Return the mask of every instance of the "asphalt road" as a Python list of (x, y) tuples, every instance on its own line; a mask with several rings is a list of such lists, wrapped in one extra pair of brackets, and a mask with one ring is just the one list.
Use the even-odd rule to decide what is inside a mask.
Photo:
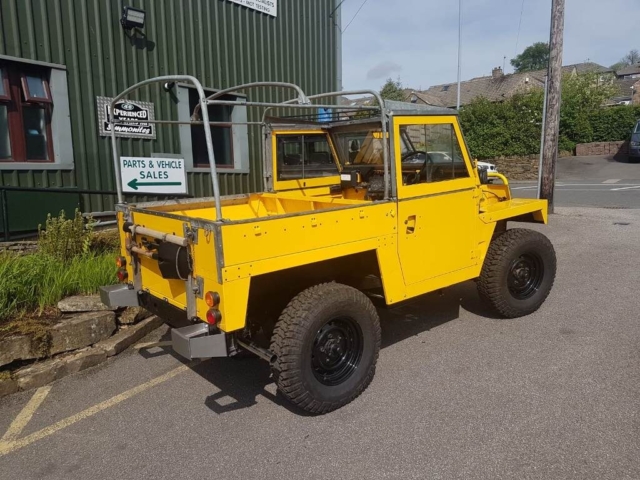
[[(557, 179), (555, 193), (555, 206), (594, 206), (608, 208), (640, 208), (640, 163), (627, 163), (621, 159), (616, 159), (612, 157), (571, 157), (558, 160), (557, 169)], [(537, 194), (537, 182), (517, 182), (512, 185), (512, 192), (514, 196), (529, 198), (535, 198)]]
[[(559, 269), (555, 287), (541, 311), (518, 320), (498, 320), (480, 304), (473, 282), (466, 283), (396, 308), (379, 310), (383, 321), (383, 345), (374, 381), (361, 397), (344, 408), (324, 416), (305, 416), (294, 410), (277, 394), (266, 364), (259, 359), (213, 359), (188, 368), (165, 347), (133, 349), (96, 368), (59, 380), (48, 393), (40, 390), (42, 404), (35, 410), (32, 390), (0, 399), (0, 435), (21, 421), (25, 429), (0, 443), (0, 479), (239, 479), (263, 478), (318, 479), (633, 479), (640, 479), (640, 327), (637, 298), (640, 250), (640, 209), (557, 208), (548, 226), (535, 227), (548, 234), (557, 250)], [(166, 340), (166, 330), (158, 330), (143, 342)], [(25, 409), (35, 413), (25, 424)]]

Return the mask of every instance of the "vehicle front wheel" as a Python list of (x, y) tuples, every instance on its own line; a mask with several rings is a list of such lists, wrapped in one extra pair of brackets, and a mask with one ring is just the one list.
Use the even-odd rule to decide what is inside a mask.
[(341, 407), (352, 401), (364, 391), (373, 378), (380, 347), (381, 334), (378, 314), (370, 299), (357, 289), (337, 283), (325, 283), (308, 288), (292, 299), (281, 315), (275, 327), (271, 342), (271, 349), (277, 358), (273, 369), (278, 388), (285, 397), (296, 406), (308, 412), (319, 414), (326, 413)]
[(488, 301), (497, 312), (507, 318), (521, 317), (535, 312), (547, 298), (554, 283), (556, 272), (556, 256), (553, 246), (547, 237), (538, 232), (526, 229), (510, 229), (493, 240), (488, 250), (478, 282), (478, 289), (481, 296)]

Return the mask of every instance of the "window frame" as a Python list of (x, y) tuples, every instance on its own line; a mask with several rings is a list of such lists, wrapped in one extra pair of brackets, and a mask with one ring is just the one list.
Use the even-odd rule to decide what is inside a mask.
[[(247, 120), (247, 107), (240, 104), (231, 106), (231, 122), (226, 122), (221, 128), (231, 127), (231, 164), (216, 164), (217, 173), (250, 173), (249, 138)], [(210, 165), (202, 163), (195, 163), (191, 133), (191, 124), (181, 124), (179, 128), (180, 150), (180, 158), (185, 159), (186, 172), (210, 173)], [(177, 83), (176, 88), (178, 120), (186, 122), (190, 121), (193, 112), (190, 108), (189, 91), (195, 89), (192, 85), (184, 83)], [(246, 101), (246, 96), (234, 93), (229, 95), (239, 102)], [(220, 90), (204, 87), (205, 94), (210, 95)], [(218, 126), (213, 124), (212, 129)]]
[[(20, 78), (22, 86), (22, 91), (24, 95), (25, 103), (45, 103), (52, 104), (51, 93), (49, 83), (45, 78), (40, 75), (32, 75), (36, 72), (22, 71), (20, 75)], [(41, 80), (43, 88), (45, 93), (45, 97), (38, 97), (33, 94), (32, 96), (28, 85), (27, 76), (37, 76)]]
[[(30, 65), (17, 64), (13, 65), (8, 62), (0, 65), (3, 72), (3, 77), (5, 88), (8, 83), (8, 97), (2, 96), (0, 102), (7, 106), (7, 120), (11, 153), (10, 157), (0, 159), (0, 165), (26, 164), (31, 165), (37, 164), (46, 165), (55, 163), (54, 146), (54, 141), (52, 129), (52, 113), (53, 103), (51, 99), (51, 92), (48, 84), (49, 82), (41, 72), (37, 72), (38, 76), (42, 79), (45, 92), (50, 98), (46, 101), (26, 100), (23, 82), (25, 74), (36, 74), (36, 68)], [(25, 118), (23, 113), (25, 108), (35, 107), (44, 109), (45, 133), (46, 138), (45, 143), (46, 159), (27, 159), (27, 139), (24, 122)]]
[(393, 146), (394, 156), (395, 181), (398, 199), (409, 198), (446, 193), (476, 187), (477, 179), (474, 174), (468, 150), (455, 115), (443, 115), (415, 116), (394, 116), (393, 125), (394, 139), (400, 139), (401, 127), (412, 125), (422, 126), (427, 125), (452, 125), (464, 162), (468, 175), (467, 177), (451, 179), (450, 180), (427, 183), (419, 183), (407, 185), (403, 184), (402, 172), (401, 147), (399, 141), (395, 141)]
[(0, 94), (0, 102), (11, 102), (11, 93), (8, 74), (6, 68), (2, 66), (0, 66), (1, 81), (5, 94), (6, 95)]

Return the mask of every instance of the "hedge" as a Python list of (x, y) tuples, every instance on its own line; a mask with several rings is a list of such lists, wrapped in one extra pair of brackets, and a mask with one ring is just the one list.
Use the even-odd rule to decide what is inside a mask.
[[(540, 146), (543, 92), (539, 89), (527, 93), (516, 95), (502, 102), (493, 103), (481, 97), (461, 109), (460, 120), (470, 150), (473, 156), (480, 159), (490, 159), (505, 156), (521, 156), (539, 153)], [(593, 86), (594, 77), (586, 75), (579, 78), (567, 78), (563, 83), (563, 96), (561, 109), (559, 151), (574, 151), (576, 145), (582, 143), (619, 141), (628, 139), (635, 122), (640, 118), (640, 106), (625, 106), (603, 107), (604, 101), (615, 94), (611, 84)]]

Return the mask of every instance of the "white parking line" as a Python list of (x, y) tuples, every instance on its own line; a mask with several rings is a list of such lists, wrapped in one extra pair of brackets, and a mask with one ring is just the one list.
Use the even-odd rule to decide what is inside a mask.
[(630, 186), (626, 187), (618, 188), (611, 189), (611, 191), (618, 191), (636, 189), (640, 189), (640, 185), (636, 185), (634, 186)]
[[(636, 189), (640, 189), (640, 184), (620, 184), (616, 185), (616, 188), (610, 188), (605, 184), (609, 181), (597, 184), (556, 184), (556, 190), (577, 191), (585, 191), (589, 190), (596, 191), (614, 191)], [(511, 191), (524, 190), (532, 190), (537, 188), (537, 185), (528, 185), (526, 186), (512, 187)], [(577, 188), (578, 187), (601, 187), (599, 188), (585, 189)]]
[(620, 179), (609, 179), (602, 182), (604, 184), (613, 184), (617, 183), (622, 180)]

